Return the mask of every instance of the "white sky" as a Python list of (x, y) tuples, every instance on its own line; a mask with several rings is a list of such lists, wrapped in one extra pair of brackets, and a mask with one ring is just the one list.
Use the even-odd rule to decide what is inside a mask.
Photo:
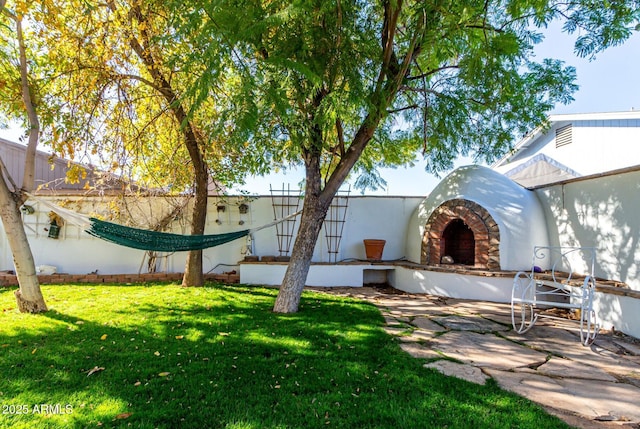
[[(550, 114), (626, 111), (633, 109), (640, 109), (640, 86), (637, 82), (637, 75), (640, 64), (640, 33), (635, 33), (624, 45), (607, 49), (591, 61), (579, 58), (573, 52), (574, 36), (568, 36), (560, 31), (560, 26), (556, 23), (546, 31), (545, 41), (536, 48), (538, 58), (555, 58), (564, 60), (566, 65), (573, 65), (577, 71), (577, 83), (580, 88), (574, 95), (575, 101), (568, 105), (557, 106)], [(418, 162), (415, 167), (409, 168), (386, 169), (382, 170), (382, 176), (387, 182), (387, 190), (367, 191), (367, 195), (399, 195), (408, 196), (413, 195), (426, 196), (441, 179), (424, 172), (424, 162)], [(270, 185), (276, 189), (288, 186), (295, 189), (304, 176), (302, 171), (292, 171), (287, 174), (276, 173), (263, 177), (249, 177), (245, 185), (240, 188), (252, 194), (269, 195)], [(17, 142), (21, 132), (17, 130), (0, 130), (0, 137)], [(470, 159), (459, 159), (456, 166), (470, 164)], [(352, 188), (352, 195), (360, 193)]]

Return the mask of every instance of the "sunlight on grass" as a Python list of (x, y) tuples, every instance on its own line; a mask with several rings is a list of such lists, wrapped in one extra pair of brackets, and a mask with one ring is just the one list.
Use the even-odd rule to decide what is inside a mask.
[[(482, 387), (436, 373), (401, 351), (394, 339), (382, 331), (383, 319), (376, 307), (364, 302), (317, 293), (304, 293), (300, 312), (291, 316), (271, 313), (277, 290), (259, 287), (210, 285), (204, 288), (182, 288), (175, 284), (123, 286), (85, 285), (45, 286), (42, 290), (52, 311), (37, 316), (17, 313), (12, 291), (0, 292), (0, 428), (30, 427), (241, 428), (288, 428), (311, 427), (373, 428), (485, 427), (552, 428), (567, 427), (528, 401), (499, 389), (494, 382)], [(35, 408), (39, 404), (49, 404), (46, 414)], [(16, 406), (25, 406), (20, 414)]]
[(311, 342), (303, 338), (281, 337), (277, 337), (275, 332), (270, 333), (262, 332), (249, 332), (244, 335), (244, 339), (251, 344), (260, 344), (271, 348), (276, 347), (280, 347), (291, 351), (298, 354), (304, 354), (310, 350), (311, 346)]

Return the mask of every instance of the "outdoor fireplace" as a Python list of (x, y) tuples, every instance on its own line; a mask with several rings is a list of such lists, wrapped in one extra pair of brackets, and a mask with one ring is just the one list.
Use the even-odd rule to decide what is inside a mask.
[(406, 240), (405, 255), (409, 261), (428, 266), (449, 267), (459, 269), (470, 268), (489, 271), (512, 270), (516, 271), (531, 269), (531, 252), (534, 246), (549, 245), (549, 237), (544, 211), (535, 192), (524, 188), (503, 175), (484, 166), (465, 166), (455, 170), (442, 180), (417, 207), (408, 225)]
[(487, 210), (475, 202), (464, 199), (452, 199), (444, 202), (434, 210), (426, 223), (422, 242), (421, 263), (427, 265), (454, 264), (491, 270), (500, 270), (500, 257), (499, 250), (500, 236), (499, 227)]

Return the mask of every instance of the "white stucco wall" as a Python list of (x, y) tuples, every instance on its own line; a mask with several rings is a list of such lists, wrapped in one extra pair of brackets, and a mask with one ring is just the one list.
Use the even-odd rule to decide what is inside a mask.
[[(386, 240), (383, 256), (383, 260), (393, 260), (405, 257), (405, 234), (407, 222), (423, 197), (394, 197), (354, 196), (349, 198), (345, 224), (343, 229), (340, 250), (337, 260), (360, 259), (366, 258), (362, 241), (366, 239), (381, 239)], [(255, 233), (255, 254), (262, 256), (267, 255), (278, 255), (275, 228)], [(273, 220), (273, 214), (270, 197), (265, 197), (252, 202), (252, 207), (255, 211), (256, 225), (264, 224)], [(312, 262), (330, 262), (324, 227), (317, 242)]]
[(485, 167), (477, 166), (466, 166), (457, 169), (442, 180), (431, 193), (419, 206), (410, 219), (406, 235), (407, 248), (406, 252), (407, 258), (414, 262), (420, 262), (422, 240), (425, 225), (433, 211), (446, 201), (459, 198), (472, 201), (480, 205), (490, 213), (500, 230), (500, 261), (501, 269), (508, 270), (530, 269), (532, 249), (536, 245), (547, 245), (548, 239), (543, 210), (535, 193), (527, 190), (504, 176)]
[[(625, 282), (633, 290), (640, 292), (640, 171), (631, 171), (626, 173), (577, 181), (541, 188), (535, 191), (545, 208), (547, 224), (551, 239), (551, 245), (591, 247), (596, 247), (595, 277)], [(604, 329), (615, 329), (640, 338), (640, 299), (604, 293), (596, 293), (594, 307)]]
[(640, 290), (640, 170), (628, 173), (583, 180), (541, 188), (535, 191), (545, 209), (547, 223), (552, 245), (591, 247), (596, 247), (596, 259), (595, 272), (596, 276), (626, 282), (633, 290)]
[(600, 293), (596, 293), (594, 300), (594, 309), (599, 319), (602, 329), (610, 329), (614, 328), (618, 331), (623, 332), (636, 338), (640, 338), (640, 299), (633, 297), (629, 297)]
[[(376, 271), (382, 273), (382, 277), (386, 280), (387, 276), (386, 272), (394, 272), (396, 267), (378, 264), (374, 265), (363, 263), (354, 265), (349, 264), (341, 265), (325, 264), (311, 265), (306, 282), (306, 286), (323, 287), (362, 287), (367, 277), (366, 272)], [(247, 263), (242, 265), (240, 272), (240, 283), (263, 285), (276, 286), (281, 285), (287, 268), (287, 264), (272, 263), (274, 264), (257, 264)]]
[[(24, 218), (36, 265), (51, 265), (57, 267), (58, 272), (81, 274), (97, 271), (101, 274), (148, 272), (143, 263), (145, 252), (106, 242), (90, 236), (77, 226), (67, 223), (62, 229), (59, 240), (47, 238), (48, 217), (49, 209), (35, 202), (29, 202), (37, 209), (34, 214), (25, 215)], [(362, 239), (374, 238), (387, 240), (382, 259), (389, 260), (404, 258), (406, 226), (422, 197), (366, 197), (354, 196), (349, 199), (338, 260), (366, 259)], [(224, 213), (220, 214), (216, 211), (217, 199), (213, 197), (209, 200), (206, 234), (216, 234), (262, 226), (274, 220), (271, 197), (259, 197), (249, 203), (250, 209), (246, 215), (240, 215), (236, 198), (231, 198)], [(245, 238), (220, 246), (208, 249), (203, 252), (205, 272), (222, 272), (231, 270), (245, 256), (249, 243)], [(252, 245), (254, 254), (261, 256), (279, 255), (275, 226), (255, 233)], [(74, 198), (60, 198), (67, 201), (67, 208), (104, 214), (114, 209), (107, 200), (83, 198), (81, 203), (76, 203)], [(158, 271), (183, 272), (186, 253), (181, 252), (168, 255), (158, 265)], [(0, 224), (0, 270), (13, 270), (13, 263), (4, 230)], [(330, 262), (324, 228), (319, 238), (312, 262)], [(158, 212), (158, 208), (145, 206), (124, 215), (136, 217), (142, 226), (147, 218)], [(172, 223), (172, 233), (188, 234), (188, 215)]]
[(495, 302), (510, 302), (513, 280), (509, 277), (488, 277), (473, 275), (467, 275), (454, 272), (436, 272), (399, 266), (395, 268), (390, 284), (398, 289), (410, 293), (425, 293), (440, 296), (455, 298), (472, 299)]

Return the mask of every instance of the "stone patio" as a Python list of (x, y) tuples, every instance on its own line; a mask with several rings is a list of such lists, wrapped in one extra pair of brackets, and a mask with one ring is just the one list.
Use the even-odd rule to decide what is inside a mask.
[(577, 428), (608, 428), (613, 427), (640, 428), (640, 341), (617, 333), (602, 332), (590, 347), (581, 346), (576, 321), (541, 318), (532, 330), (521, 336), (512, 330), (510, 304), (463, 300), (403, 293), (395, 289), (361, 288), (334, 288), (321, 290), (368, 300), (375, 304), (385, 316), (387, 332), (397, 338), (402, 349), (418, 359), (425, 359), (425, 366), (452, 376), (483, 385), (491, 377), (504, 389), (514, 392), (540, 404), (549, 412)]

